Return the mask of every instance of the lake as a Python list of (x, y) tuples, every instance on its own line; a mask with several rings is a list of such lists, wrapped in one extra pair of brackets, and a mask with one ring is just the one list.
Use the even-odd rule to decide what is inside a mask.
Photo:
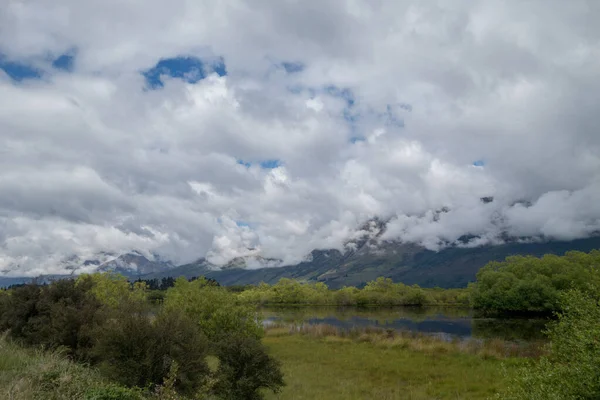
[(543, 330), (548, 320), (539, 318), (487, 318), (476, 316), (473, 310), (465, 308), (435, 307), (354, 308), (350, 307), (342, 308), (330, 307), (266, 307), (261, 309), (265, 324), (282, 323), (328, 324), (343, 329), (370, 327), (386, 328), (412, 331), (449, 337), (490, 339), (488, 338), (499, 338), (507, 340), (525, 341), (543, 339)]

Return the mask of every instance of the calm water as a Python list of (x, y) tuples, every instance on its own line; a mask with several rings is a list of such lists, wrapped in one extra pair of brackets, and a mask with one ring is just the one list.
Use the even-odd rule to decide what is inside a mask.
[(424, 308), (408, 307), (386, 308), (345, 308), (323, 307), (299, 307), (293, 308), (283, 307), (271, 308), (262, 308), (265, 324), (280, 322), (290, 323), (327, 324), (344, 329), (350, 329), (356, 327), (373, 327), (388, 328), (463, 338), (500, 338), (510, 340), (524, 340), (543, 339), (542, 331), (548, 321), (543, 319), (525, 318), (483, 318), (475, 316), (471, 309), (453, 308)]

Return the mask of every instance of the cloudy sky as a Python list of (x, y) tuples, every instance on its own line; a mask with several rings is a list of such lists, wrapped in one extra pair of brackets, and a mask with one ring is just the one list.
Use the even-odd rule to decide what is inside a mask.
[[(143, 0), (0, 0), (0, 269), (13, 275), (61, 272), (60, 261), (73, 255), (92, 257), (100, 251), (123, 252), (135, 249), (182, 263), (206, 256), (217, 264), (253, 251), (295, 263), (315, 248), (338, 248), (365, 221), (374, 217), (390, 219), (386, 239), (419, 242), (433, 249), (469, 233), (480, 237), (472, 245), (499, 241), (499, 234), (565, 239), (585, 237), (600, 229), (600, 4), (596, 0), (483, 1), (291, 0), (167, 1)], [(494, 196), (492, 204), (479, 201), (483, 196)]]

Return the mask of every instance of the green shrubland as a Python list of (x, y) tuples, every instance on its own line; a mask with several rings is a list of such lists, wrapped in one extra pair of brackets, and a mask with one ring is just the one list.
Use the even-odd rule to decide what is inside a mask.
[(571, 290), (561, 294), (559, 300), (562, 310), (557, 316), (557, 320), (549, 325), (548, 330), (549, 344), (548, 348), (549, 354), (537, 362), (533, 362), (521, 369), (509, 385), (507, 391), (498, 397), (505, 400), (570, 399), (591, 400), (600, 398), (600, 334), (600, 310), (599, 293), (584, 292), (576, 290)]
[(468, 289), (424, 289), (415, 284), (411, 286), (400, 283), (395, 283), (389, 278), (380, 277), (376, 280), (369, 282), (361, 289), (354, 287), (347, 287), (337, 290), (329, 290), (326, 284), (321, 282), (315, 283), (303, 283), (285, 278), (273, 285), (262, 283), (256, 286), (247, 286), (237, 294), (239, 301), (245, 303), (264, 305), (289, 305), (293, 304), (316, 305), (359, 306), (412, 306), (435, 305), (468, 305), (469, 298)]
[[(50, 352), (58, 352), (71, 360), (91, 365), (101, 378), (115, 386), (101, 387), (88, 396), (99, 399), (126, 398), (124, 393), (137, 393), (148, 397), (160, 392), (160, 398), (213, 398), (224, 399), (237, 398), (260, 399), (265, 388), (277, 391), (284, 383), (278, 362), (268, 355), (260, 340), (263, 326), (255, 310), (247, 305), (239, 305), (234, 295), (201, 279), (190, 282), (184, 279), (178, 280), (166, 293), (164, 306), (157, 311), (152, 309), (146, 297), (146, 285), (141, 282), (132, 286), (121, 276), (95, 274), (82, 276), (75, 280), (60, 280), (47, 285), (25, 285), (0, 293), (0, 330), (7, 332), (10, 347), (17, 344), (34, 349), (42, 348)], [(217, 360), (217, 368), (211, 369), (208, 362), (210, 356)], [(242, 358), (234, 358), (231, 354), (244, 354)]]
[(533, 312), (550, 314), (561, 309), (560, 294), (573, 289), (585, 292), (594, 292), (600, 288), (600, 251), (596, 250), (589, 253), (575, 252), (567, 252), (565, 256), (547, 255), (540, 258), (529, 256), (519, 256), (509, 257), (503, 262), (492, 262), (483, 267), (478, 273), (476, 283), (471, 285), (471, 301), (474, 308), (488, 312), (511, 313), (520, 312), (529, 313)]

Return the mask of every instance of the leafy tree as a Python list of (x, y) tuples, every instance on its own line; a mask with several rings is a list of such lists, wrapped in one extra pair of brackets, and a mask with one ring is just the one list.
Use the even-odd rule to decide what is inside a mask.
[(127, 278), (120, 274), (104, 273), (97, 273), (89, 275), (81, 275), (77, 280), (78, 285), (88, 280), (92, 281), (90, 290), (92, 294), (96, 296), (102, 303), (110, 307), (115, 308), (119, 306), (122, 302), (131, 301), (137, 301), (142, 302), (146, 300), (147, 294), (147, 285), (143, 282), (135, 282), (132, 288), (127, 279)]
[(259, 314), (253, 306), (238, 303), (236, 296), (221, 287), (215, 286), (205, 279), (200, 279), (190, 282), (183, 278), (178, 278), (175, 283), (175, 287), (168, 289), (164, 302), (165, 312), (173, 312), (177, 310), (181, 310), (199, 324), (200, 328), (210, 341), (217, 342), (222, 338), (232, 334), (239, 334), (250, 337), (259, 338), (263, 335), (262, 325)]

